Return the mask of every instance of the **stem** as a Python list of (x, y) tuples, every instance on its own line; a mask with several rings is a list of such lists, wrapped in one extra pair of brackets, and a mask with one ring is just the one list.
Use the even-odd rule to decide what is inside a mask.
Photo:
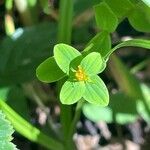
[(13, 126), (16, 131), (28, 139), (32, 141), (42, 145), (49, 150), (63, 150), (63, 145), (59, 142), (55, 140), (53, 139), (55, 138), (49, 137), (45, 134), (43, 133), (38, 129), (33, 126), (24, 119), (19, 115), (10, 107), (2, 100), (0, 100), (0, 109), (4, 112), (6, 116)]
[(60, 5), (59, 12), (59, 19), (58, 34), (58, 42), (62, 42), (68, 44), (72, 43), (71, 42), (71, 38), (72, 26), (73, 10), (73, 0), (60, 0), (60, 2), (59, 7)]
[[(59, 43), (64, 42), (62, 43), (70, 44), (71, 42), (72, 25), (73, 11), (73, 0), (60, 0), (59, 7), (59, 13), (58, 36), (58, 41)], [(63, 131), (64, 143), (64, 144), (68, 150), (73, 149), (74, 145), (73, 144), (72, 138), (71, 136), (68, 142), (68, 129), (70, 128), (70, 124), (72, 120), (72, 106), (68, 106), (60, 104), (61, 110), (61, 112), (60, 117)], [(57, 87), (58, 85), (58, 90), (59, 92), (60, 88), (64, 82), (64, 80), (60, 80), (62, 81), (59, 81)], [(69, 147), (67, 146), (69, 143)]]
[(68, 137), (68, 140), (71, 139), (75, 131), (76, 127), (76, 125), (78, 121), (80, 118), (80, 116), (82, 108), (84, 101), (82, 98), (80, 101), (78, 101), (75, 112), (75, 115), (72, 122), (70, 126)]

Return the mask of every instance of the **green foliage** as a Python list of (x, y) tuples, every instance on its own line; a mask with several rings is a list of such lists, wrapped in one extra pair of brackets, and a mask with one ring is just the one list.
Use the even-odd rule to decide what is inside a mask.
[(5, 116), (0, 109), (0, 149), (3, 150), (17, 150), (16, 146), (12, 143), (11, 144), (12, 136), (12, 135), (14, 131), (12, 126), (8, 120), (6, 120)]
[[(147, 106), (150, 110), (150, 104), (149, 106), (150, 100), (150, 88), (144, 84), (140, 85), (144, 98), (145, 99), (136, 99), (126, 95), (123, 92), (119, 92), (115, 94), (110, 96), (110, 102), (108, 106), (106, 107), (102, 107), (96, 106), (92, 104), (84, 104), (83, 111), (84, 115), (89, 119), (94, 122), (105, 121), (108, 123), (117, 122), (115, 123), (121, 124), (125, 124), (134, 122), (138, 117), (139, 113), (149, 124), (150, 119), (149, 114), (146, 108), (144, 107)], [(146, 105), (144, 104), (146, 103)], [(145, 103), (144, 102), (145, 100)], [(103, 115), (104, 114), (106, 115)]]
[[(13, 0), (7, 0), (5, 4), (6, 16), (8, 15), (15, 20), (13, 23), (17, 29), (13, 35), (5, 37), (0, 44), (0, 87), (5, 87), (0, 89), (0, 103), (0, 107), (17, 131), (26, 138), (43, 146), (48, 149), (73, 149), (71, 139), (75, 130), (76, 124), (79, 119), (84, 99), (89, 103), (84, 104), (83, 111), (86, 117), (95, 122), (103, 120), (109, 123), (116, 122), (119, 124), (125, 124), (135, 121), (139, 115), (149, 123), (150, 121), (150, 88), (144, 84), (141, 84), (121, 61), (114, 56), (111, 59), (110, 56), (114, 51), (123, 47), (127, 47), (132, 46), (150, 49), (150, 40), (135, 39), (121, 42), (120, 44), (116, 45), (117, 40), (113, 37), (119, 33), (117, 29), (123, 26), (121, 23), (126, 19), (129, 24), (136, 30), (142, 32), (150, 32), (150, 5), (149, 0), (93, 0), (89, 1), (85, 0), (60, 0), (59, 7), (54, 1), (40, 0), (39, 4), (37, 0), (20, 0), (13, 3)], [(43, 82), (48, 83), (59, 81), (54, 92), (60, 91), (60, 100), (62, 104), (58, 103), (61, 110), (60, 117), (62, 128), (62, 132), (58, 130), (55, 136), (57, 140), (50, 136), (50, 137), (43, 133), (28, 122), (30, 118), (27, 105), (27, 100), (35, 99), (36, 103), (45, 109), (44, 103), (46, 98), (46, 104), (51, 104), (48, 97), (50, 96), (45, 89), (36, 80), (35, 72), (39, 80)], [(109, 58), (111, 63), (107, 72), (106, 76), (118, 84), (117, 93), (115, 94), (109, 94), (106, 86), (98, 75), (103, 72), (107, 65)], [(32, 90), (24, 83), (29, 81), (31, 86), (33, 79), (38, 87)], [(30, 91), (27, 98), (22, 88), (26, 89)], [(49, 23), (39, 24), (40, 20), (42, 22), (46, 20), (56, 23)], [(61, 105), (64, 104), (70, 105), (78, 102), (75, 109), (71, 106)], [(105, 78), (106, 82), (109, 82), (108, 87), (112, 90), (110, 81)], [(33, 25), (38, 24), (30, 27), (18, 28), (25, 25)], [(7, 146), (12, 145), (9, 138)], [(52, 49), (54, 46), (54, 56), (52, 56)], [(74, 47), (83, 50), (81, 53)], [(11, 31), (7, 22), (6, 27)], [(110, 69), (113, 74), (108, 74)], [(0, 138), (0, 146), (3, 145)], [(58, 140), (62, 135), (63, 139)], [(73, 47), (66, 44), (75, 45)], [(94, 14), (96, 20), (94, 23)], [(112, 49), (112, 43), (115, 45)], [(92, 10), (92, 5), (95, 5)], [(108, 104), (110, 96), (110, 103)], [(1, 110), (0, 115), (1, 118)]]
[(129, 1), (131, 0), (105, 0), (106, 2), (118, 18), (120, 20), (121, 20), (126, 17), (126, 16), (132, 9), (134, 5)]
[(150, 13), (150, 7), (142, 3), (138, 3), (140, 4), (136, 5), (132, 11), (131, 14), (128, 15), (128, 18), (130, 23), (136, 30), (144, 32), (150, 32), (150, 21), (149, 17)]
[(77, 57), (81, 55), (79, 51), (78, 51), (74, 48), (68, 45), (64, 44), (57, 44), (56, 46), (55, 44), (54, 51), (54, 57), (57, 64), (63, 72), (69, 74), (69, 66), (72, 60)]
[[(64, 84), (62, 87), (60, 94), (60, 101), (64, 104), (72, 104), (80, 100), (82, 97), (89, 102), (97, 105), (101, 105), (103, 106), (108, 105), (109, 97), (107, 89), (105, 85), (101, 79), (97, 76), (95, 75), (98, 74), (103, 69), (102, 66), (102, 59), (100, 53), (93, 52), (89, 54), (82, 59), (80, 63), (77, 61), (76, 65), (71, 65), (72, 60), (73, 61), (80, 56), (81, 56), (81, 53), (74, 48), (68, 45), (64, 44), (57, 44), (54, 48), (54, 57), (56, 62), (62, 71), (68, 75), (68, 79)], [(45, 79), (45, 73), (43, 73), (43, 69), (46, 73), (46, 70), (51, 70), (49, 69), (55, 70), (51, 64), (48, 63), (53, 63), (53, 61), (46, 61), (47, 65), (45, 65), (41, 64), (39, 68), (41, 70), (37, 69), (37, 77), (41, 77), (38, 79)], [(50, 78), (47, 75), (46, 80), (47, 80), (51, 78), (51, 76), (55, 76), (55, 74), (51, 74)], [(56, 78), (58, 79), (57, 76), (56, 74)], [(51, 73), (53, 73), (52, 70)], [(89, 93), (90, 91), (91, 95)]]
[(36, 74), (39, 80), (46, 83), (55, 82), (55, 81), (59, 80), (65, 76), (65, 75), (61, 69), (59, 68), (54, 59), (54, 57), (50, 57), (48, 58), (43, 62), (40, 64), (36, 70)]
[(114, 32), (118, 24), (118, 20), (116, 16), (107, 4), (108, 3), (102, 2), (101, 3), (95, 6), (94, 7), (96, 20), (98, 27), (102, 30), (110, 32)]
[(142, 0), (146, 5), (150, 7), (150, 1), (148, 0)]
[(100, 53), (102, 57), (106, 57), (105, 56), (111, 48), (111, 41), (109, 33), (105, 31), (101, 31), (103, 32), (98, 33), (95, 37), (91, 39), (89, 43), (88, 42), (87, 47), (91, 45), (91, 49), (90, 47), (89, 52), (94, 52), (92, 51), (97, 52), (98, 52)]
[[(21, 28), (17, 30), (16, 31), (12, 36), (13, 37), (7, 37), (1, 42), (0, 47), (0, 76), (0, 86), (8, 86), (6, 85), (21, 83), (32, 80), (36, 78), (35, 73), (36, 68), (38, 65), (40, 63), (50, 55), (48, 54), (52, 54), (52, 51), (50, 51), (52, 47), (55, 40), (54, 36), (55, 32), (56, 31), (51, 29), (54, 29), (54, 24), (45, 23), (40, 25), (39, 25), (22, 29)], [(41, 44), (38, 44), (40, 40)]]

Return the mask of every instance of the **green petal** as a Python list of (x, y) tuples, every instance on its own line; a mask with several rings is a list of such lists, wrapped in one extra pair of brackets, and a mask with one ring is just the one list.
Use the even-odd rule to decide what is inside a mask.
[(36, 75), (39, 80), (46, 83), (49, 83), (57, 81), (64, 77), (67, 74), (63, 74), (65, 73), (60, 69), (56, 63), (55, 59), (53, 58), (55, 57), (49, 57), (49, 58), (45, 60), (45, 61), (40, 64), (36, 70)]
[(93, 81), (89, 82), (86, 82), (85, 85), (85, 92), (83, 96), (84, 99), (90, 103), (100, 106), (107, 106), (109, 102), (109, 96), (107, 88), (103, 81), (96, 75), (94, 76), (92, 76), (91, 79)]
[(62, 87), (60, 94), (60, 100), (62, 103), (63, 104), (67, 104), (69, 105), (75, 103), (82, 98), (83, 94), (85, 90), (85, 86), (84, 82), (74, 82), (66, 81)]
[(88, 54), (81, 62), (80, 66), (83, 68), (86, 73), (86, 74), (90, 75), (94, 75), (100, 73), (102, 66), (103, 63), (102, 60), (100, 53), (96, 52), (91, 52), (93, 53)]
[(81, 55), (81, 53), (74, 48), (68, 45), (64, 44), (60, 43), (62, 44), (59, 44), (55, 45), (54, 50), (54, 57), (56, 61), (56, 62), (63, 72), (67, 73), (68, 75), (69, 73), (69, 66), (72, 60), (77, 57)]

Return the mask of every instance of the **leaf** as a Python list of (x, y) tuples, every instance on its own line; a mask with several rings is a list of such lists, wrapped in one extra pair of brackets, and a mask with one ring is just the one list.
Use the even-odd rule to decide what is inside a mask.
[(109, 6), (118, 18), (121, 19), (125, 18), (127, 14), (128, 14), (130, 10), (133, 10), (131, 9), (135, 6), (129, 1), (131, 0), (105, 0), (105, 1)]
[(107, 88), (103, 81), (96, 75), (97, 76), (92, 76), (91, 79), (93, 81), (89, 82), (86, 82), (85, 85), (85, 92), (83, 96), (84, 99), (90, 103), (100, 106), (107, 106), (109, 102), (109, 96)]
[(86, 74), (91, 76), (92, 75), (98, 74), (101, 70), (102, 66), (102, 59), (100, 53), (94, 52), (93, 52), (89, 54), (84, 58), (83, 59), (80, 64), (80, 65), (84, 70)]
[(118, 24), (118, 20), (116, 16), (107, 4), (108, 3), (102, 2), (101, 3), (95, 6), (94, 7), (95, 15), (97, 24), (100, 29), (103, 30), (110, 32), (114, 32)]
[(3, 150), (17, 150), (16, 146), (12, 143), (11, 144), (12, 136), (13, 132), (14, 132), (13, 128), (8, 120), (6, 120), (5, 116), (0, 109), (0, 149)]
[(36, 70), (36, 74), (38, 79), (43, 82), (48, 83), (54, 82), (59, 80), (65, 76), (65, 75), (62, 71), (58, 66), (55, 61), (54, 57), (50, 57), (48, 58), (43, 62), (40, 64)]
[(94, 122), (104, 121), (108, 123), (112, 123), (113, 121), (113, 116), (112, 118), (113, 113), (111, 109), (108, 107), (103, 107), (97, 106), (89, 103), (85, 103), (82, 109), (82, 110), (85, 116), (90, 120)]
[(149, 7), (146, 5), (142, 3), (140, 3), (131, 11), (132, 12), (128, 14), (128, 19), (130, 23), (137, 31), (146, 32), (150, 32), (150, 17), (149, 19), (150, 13), (150, 7)]
[(105, 59), (108, 59), (111, 54), (116, 50), (123, 47), (130, 47), (128, 46), (139, 47), (149, 49), (150, 49), (150, 40), (136, 39), (131, 40), (125, 41), (119, 44), (110, 50), (106, 56), (105, 55)]
[(63, 72), (69, 74), (69, 66), (72, 60), (81, 55), (81, 53), (74, 48), (66, 44), (61, 44), (63, 43), (55, 45), (54, 50), (54, 57), (56, 61), (57, 64)]
[(60, 96), (60, 100), (62, 104), (66, 104), (68, 105), (76, 103), (77, 101), (81, 99), (85, 90), (85, 87), (84, 82), (74, 82), (66, 81), (62, 87), (61, 89)]
[(7, 86), (13, 84), (21, 83), (36, 79), (35, 70), (36, 72), (36, 67), (50, 55), (52, 55), (52, 48), (55, 42), (55, 24), (45, 23), (34, 26), (25, 28), (20, 28), (16, 30), (12, 37), (5, 37), (3, 41), (0, 44), (0, 86)]
[(91, 48), (87, 51), (90, 53), (91, 52), (99, 52), (103, 58), (107, 53), (108, 53), (111, 48), (111, 41), (109, 33), (105, 32), (107, 31), (103, 31), (99, 33), (93, 38), (91, 40), (87, 45), (86, 47), (90, 46), (91, 44)]
[(142, 0), (146, 5), (150, 7), (150, 1), (148, 0)]

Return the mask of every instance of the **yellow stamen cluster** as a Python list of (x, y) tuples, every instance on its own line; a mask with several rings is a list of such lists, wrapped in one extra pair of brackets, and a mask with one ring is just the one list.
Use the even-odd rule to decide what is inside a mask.
[(85, 72), (81, 66), (78, 66), (78, 70), (76, 71), (75, 76), (78, 81), (87, 81), (88, 79), (88, 77)]

